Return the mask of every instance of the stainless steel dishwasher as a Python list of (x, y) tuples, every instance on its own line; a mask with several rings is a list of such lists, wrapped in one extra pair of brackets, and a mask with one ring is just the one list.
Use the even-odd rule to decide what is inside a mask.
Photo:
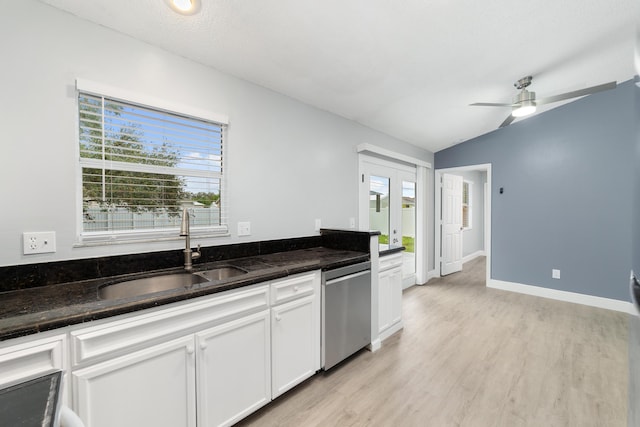
[(322, 279), (322, 366), (324, 370), (328, 370), (352, 354), (369, 344), (371, 340), (371, 280), (370, 261), (360, 263), (323, 272)]

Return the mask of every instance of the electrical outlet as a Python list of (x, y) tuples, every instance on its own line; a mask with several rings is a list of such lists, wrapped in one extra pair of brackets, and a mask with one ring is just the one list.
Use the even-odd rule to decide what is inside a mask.
[(315, 231), (320, 231), (321, 225), (321, 219), (315, 219)]
[(56, 251), (55, 232), (23, 232), (23, 254), (27, 255), (29, 254), (48, 253), (52, 253)]
[(560, 270), (558, 269), (552, 269), (552, 278), (555, 279), (560, 279)]
[(355, 227), (355, 218), (351, 217), (350, 219), (349, 217), (349, 227), (350, 229), (354, 229)]
[(237, 232), (238, 236), (247, 236), (251, 234), (251, 223), (249, 222), (238, 222), (237, 226), (238, 228)]

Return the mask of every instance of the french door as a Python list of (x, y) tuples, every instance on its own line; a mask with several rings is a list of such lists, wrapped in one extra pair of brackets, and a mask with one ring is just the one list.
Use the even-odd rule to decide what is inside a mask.
[(404, 246), (403, 259), (403, 285), (407, 287), (416, 283), (416, 258), (415, 251), (417, 235), (416, 230), (416, 166), (408, 166), (375, 158), (361, 158), (360, 207), (360, 228), (364, 230), (375, 230), (380, 231), (379, 241), (381, 251), (391, 246)]

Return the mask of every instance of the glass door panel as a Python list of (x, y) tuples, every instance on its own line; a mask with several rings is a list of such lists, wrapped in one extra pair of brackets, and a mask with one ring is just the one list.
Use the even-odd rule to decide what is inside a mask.
[(416, 183), (413, 181), (408, 181), (402, 180), (402, 193), (401, 208), (402, 212), (401, 217), (402, 244), (405, 248), (403, 255), (403, 277), (415, 275), (416, 269), (415, 244), (416, 230)]
[(379, 244), (389, 245), (390, 208), (390, 178), (386, 177), (370, 175), (369, 198), (369, 229), (380, 231)]

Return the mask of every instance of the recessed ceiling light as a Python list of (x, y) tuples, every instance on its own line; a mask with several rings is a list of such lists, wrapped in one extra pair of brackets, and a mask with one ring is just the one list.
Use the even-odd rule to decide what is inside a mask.
[(178, 13), (185, 15), (189, 15), (194, 14), (200, 9), (200, 0), (165, 0), (171, 8)]

